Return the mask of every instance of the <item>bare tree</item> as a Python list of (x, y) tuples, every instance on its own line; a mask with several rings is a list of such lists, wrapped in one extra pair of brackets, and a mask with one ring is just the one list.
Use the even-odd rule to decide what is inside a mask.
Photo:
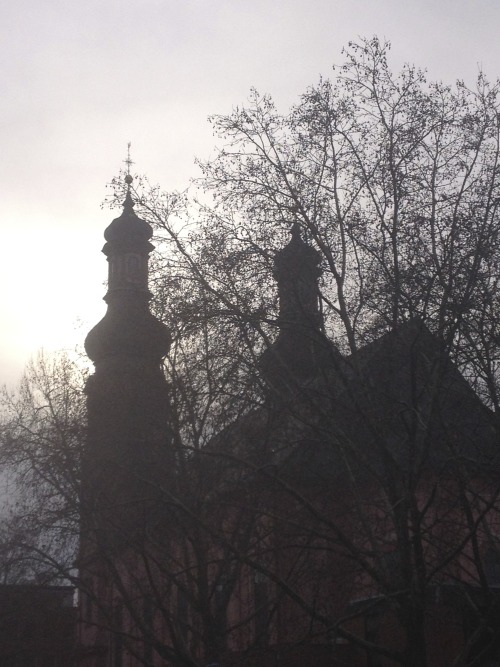
[[(408, 65), (395, 77), (387, 65), (389, 46), (374, 39), (351, 45), (333, 78), (310, 88), (287, 115), (279, 114), (269, 97), (253, 92), (247, 106), (211, 120), (223, 144), (215, 160), (201, 164), (197, 200), (151, 188), (144, 181), (135, 194), (137, 211), (156, 228), (158, 249), (153, 280), (155, 310), (173, 334), (173, 346), (165, 367), (170, 393), (168, 456), (151, 476), (136, 468), (143, 501), (157, 505), (140, 527), (116, 520), (124, 511), (106, 514), (107, 528), (92, 546), (100, 558), (82, 565), (83, 616), (97, 643), (112, 629), (117, 652), (125, 647), (142, 665), (155, 665), (155, 656), (175, 665), (196, 665), (288, 653), (297, 657), (305, 644), (318, 665), (337, 656), (353, 664), (478, 665), (499, 653), (493, 629), (498, 617), (495, 589), (499, 559), (498, 474), (498, 275), (499, 127), (498, 86), (479, 76), (476, 89), (427, 82), (425, 74)], [(56, 410), (43, 391), (41, 404), (30, 383), (40, 381), (34, 372), (15, 400), (6, 396), (11, 414), (5, 425), (5, 451), (13, 457), (23, 481), (44, 480), (35, 504), (50, 532), (75, 523), (78, 512), (78, 448), (73, 436), (81, 436), (80, 398), (59, 394)], [(433, 644), (445, 614), (450, 641)], [(55, 520), (69, 510), (70, 524)], [(109, 543), (111, 533), (125, 549)], [(64, 375), (60, 389), (72, 384)]]
[[(192, 304), (192, 326), (203, 311), (212, 327), (211, 356), (225, 355), (224, 337), (241, 351), (237, 376), (251, 378), (258, 397), (257, 360), (273, 339), (273, 328), (284, 328), (270, 276), (273, 255), (286, 244), (292, 222), (318, 254), (321, 268), (320, 300), (326, 336), (322, 363), (316, 370), (315, 384), (296, 376), (296, 388), (273, 432), (259, 434), (274, 450), (309, 439), (320, 443), (342, 474), (334, 483), (341, 484), (350, 505), (336, 519), (333, 507), (343, 507), (336, 498), (321, 512), (301, 487), (281, 479), (281, 493), (291, 494), (302, 511), (324, 524), (320, 535), (345, 562), (355, 563), (368, 591), (378, 591), (404, 629), (404, 641), (390, 656), (403, 664), (428, 664), (429, 592), (439, 585), (475, 583), (489, 589), (482, 562), (487, 543), (496, 551), (497, 441), (496, 431), (498, 335), (496, 312), (498, 269), (498, 87), (480, 75), (474, 91), (459, 82), (453, 87), (427, 81), (424, 73), (408, 65), (395, 77), (387, 66), (388, 46), (375, 39), (351, 45), (333, 81), (324, 80), (308, 90), (289, 114), (279, 115), (270, 98), (254, 92), (247, 106), (211, 120), (223, 144), (217, 158), (202, 165), (201, 194), (196, 213), (199, 224), (193, 231), (175, 219), (177, 195), (142, 194), (142, 210), (164, 240), (169, 263), (178, 271), (174, 280), (188, 292), (195, 285), (208, 308)], [(296, 601), (328, 631), (345, 633), (357, 611), (352, 605), (347, 615), (317, 617), (317, 603), (298, 594)], [(467, 608), (477, 629), (487, 627), (485, 604), (472, 600)], [(367, 643), (358, 633), (358, 645), (387, 656), (384, 638)], [(470, 650), (480, 630), (471, 632), (459, 650), (478, 662), (477, 649)], [(281, 355), (280, 364), (289, 366), (292, 382), (298, 359)], [(343, 522), (356, 527), (356, 538), (341, 529)], [(241, 432), (231, 450), (242, 456)], [(162, 305), (175, 314), (177, 304), (171, 300)], [(276, 519), (290, 525), (287, 514)]]

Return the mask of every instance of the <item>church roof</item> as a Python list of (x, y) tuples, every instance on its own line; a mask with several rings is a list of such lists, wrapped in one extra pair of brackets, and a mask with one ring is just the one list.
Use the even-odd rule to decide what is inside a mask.
[(442, 348), (438, 340), (421, 321), (411, 320), (348, 356), (332, 355), (329, 370), (322, 369), (320, 381), (302, 385), (300, 392), (289, 396), (288, 401), (270, 402), (246, 415), (214, 439), (213, 446), (230, 452), (256, 469), (272, 466), (287, 476), (296, 477), (305, 483), (338, 479), (347, 474), (355, 474), (360, 476), (383, 475), (391, 469), (401, 475), (412, 470), (417, 473), (453, 474), (454, 466), (465, 465), (470, 472), (500, 473), (499, 451), (491, 412), (480, 400)]

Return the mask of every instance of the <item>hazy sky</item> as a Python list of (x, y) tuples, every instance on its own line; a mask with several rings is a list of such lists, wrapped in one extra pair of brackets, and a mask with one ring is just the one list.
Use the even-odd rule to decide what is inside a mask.
[(191, 176), (197, 176), (194, 157), (209, 157), (215, 143), (206, 118), (211, 113), (225, 113), (246, 100), (251, 86), (271, 94), (284, 112), (309, 85), (330, 73), (332, 64), (342, 62), (341, 49), (352, 39), (376, 34), (391, 40), (393, 69), (408, 61), (428, 69), (430, 78), (451, 82), (462, 77), (472, 86), (480, 65), (492, 80), (500, 74), (500, 0), (82, 0), (4, 0), (0, 7), (1, 100), (0, 105), (1, 169), (0, 235), (3, 258), (0, 267), (3, 288), (0, 303), (0, 382), (14, 382), (29, 357), (39, 349), (73, 348), (102, 314), (106, 261), (101, 252), (103, 231), (114, 215), (100, 206), (106, 194), (106, 185), (119, 171), (130, 140), (136, 169), (167, 189), (183, 189)]

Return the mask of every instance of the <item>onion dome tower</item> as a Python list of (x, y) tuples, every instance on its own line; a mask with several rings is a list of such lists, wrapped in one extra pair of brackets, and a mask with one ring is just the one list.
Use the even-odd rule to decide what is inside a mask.
[(322, 323), (322, 318), (319, 307), (319, 279), (322, 275), (322, 271), (319, 265), (321, 260), (319, 252), (306, 243), (302, 238), (299, 225), (296, 221), (291, 228), (291, 240), (283, 249), (277, 252), (274, 261), (274, 274), (278, 287), (280, 312), (279, 319), (282, 332), (288, 330), (298, 333), (308, 330), (320, 330)]
[(322, 373), (325, 359), (331, 354), (331, 345), (323, 335), (323, 320), (320, 308), (319, 289), (319, 282), (322, 272), (320, 265), (320, 253), (304, 241), (302, 237), (299, 224), (295, 221), (291, 230), (291, 238), (288, 244), (276, 253), (274, 260), (274, 276), (277, 282), (279, 299), (279, 333), (277, 339), (262, 355), (260, 365), (264, 378), (270, 387), (281, 394), (293, 394)]
[[(148, 288), (148, 257), (154, 246), (149, 242), (153, 233), (150, 225), (136, 215), (130, 189), (133, 177), (126, 175), (127, 191), (121, 215), (109, 225), (104, 234), (106, 242), (103, 249), (109, 264), (108, 290), (106, 295), (107, 311), (104, 317), (89, 333), (85, 341), (85, 348), (96, 369), (86, 385), (88, 412), (88, 437), (83, 459), (83, 480), (82, 489), (88, 508), (102, 513), (103, 507), (127, 506), (128, 516), (145, 513), (144, 497), (152, 498), (157, 476), (164, 475), (169, 456), (168, 405), (167, 384), (161, 364), (169, 349), (171, 338), (167, 327), (153, 316), (149, 308), (151, 294)], [(138, 505), (137, 513), (129, 511), (134, 502)]]
[(104, 234), (106, 242), (102, 250), (109, 262), (108, 283), (108, 291), (104, 299), (108, 306), (106, 315), (89, 333), (85, 342), (85, 348), (89, 357), (95, 364), (97, 372), (104, 366), (140, 363), (157, 367), (168, 352), (170, 344), (170, 336), (166, 327), (150, 313), (148, 304), (152, 296), (148, 288), (148, 257), (154, 247), (150, 242), (153, 233), (150, 225), (135, 214), (130, 188), (132, 177), (127, 174), (126, 179), (128, 187), (122, 214), (109, 225)]

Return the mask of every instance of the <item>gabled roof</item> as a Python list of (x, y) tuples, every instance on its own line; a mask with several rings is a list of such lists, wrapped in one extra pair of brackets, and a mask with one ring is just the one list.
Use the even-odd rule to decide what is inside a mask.
[(348, 356), (330, 355), (329, 368), (320, 367), (321, 377), (297, 384), (301, 388), (285, 400), (273, 401), (241, 418), (213, 442), (258, 467), (272, 465), (305, 481), (331, 480), (349, 472), (379, 475), (391, 468), (403, 474), (407, 471), (451, 474), (456, 465), (466, 466), (471, 474), (500, 472), (499, 449), (491, 411), (482, 403), (448, 356), (444, 347), (421, 321), (413, 319)]

